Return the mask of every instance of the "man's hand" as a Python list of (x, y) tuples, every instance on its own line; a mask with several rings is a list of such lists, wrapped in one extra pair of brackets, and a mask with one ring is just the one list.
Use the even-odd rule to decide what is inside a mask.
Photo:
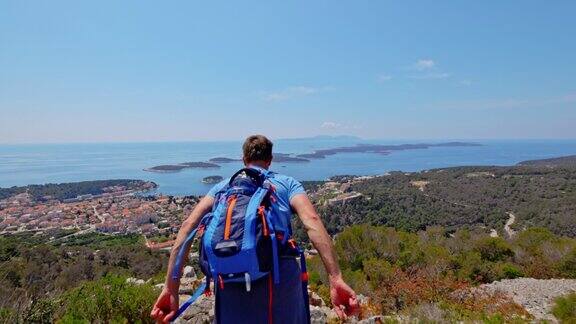
[(334, 307), (334, 310), (341, 319), (345, 319), (349, 316), (358, 314), (359, 310), (359, 305), (356, 296), (355, 292), (346, 284), (340, 276), (330, 280), (330, 290), (331, 300)]
[(173, 293), (166, 289), (163, 289), (162, 293), (161, 293), (153, 307), (151, 314), (151, 317), (155, 319), (157, 323), (169, 323), (173, 319), (177, 312), (179, 307), (179, 299), (178, 292)]

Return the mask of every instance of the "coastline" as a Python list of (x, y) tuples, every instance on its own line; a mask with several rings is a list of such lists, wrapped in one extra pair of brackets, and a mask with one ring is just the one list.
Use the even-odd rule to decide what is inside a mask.
[[(210, 189), (209, 185), (202, 183), (204, 177), (216, 174), (224, 176), (232, 174), (243, 165), (239, 159), (231, 159), (239, 152), (238, 143), (211, 143), (114, 144), (64, 145), (40, 145), (34, 146), (0, 147), (0, 187), (24, 186), (32, 184), (73, 182), (90, 180), (131, 178), (152, 181), (159, 185), (158, 193), (177, 196), (202, 195)], [(479, 141), (484, 146), (474, 147), (435, 147), (427, 149), (397, 151), (387, 155), (368, 153), (335, 154), (305, 163), (294, 163), (274, 162), (271, 170), (291, 176), (300, 181), (321, 181), (337, 175), (349, 174), (373, 176), (396, 170), (411, 172), (447, 167), (475, 165), (482, 166), (511, 166), (523, 161), (576, 154), (576, 140), (502, 141)], [(191, 168), (180, 172), (152, 171), (142, 171), (153, 165), (161, 165), (168, 161), (208, 161), (212, 158), (230, 156), (230, 162), (219, 161), (220, 169)], [(277, 142), (279, 152), (290, 152), (294, 155), (328, 147), (344, 147), (347, 142), (296, 140)]]
[[(158, 187), (157, 183), (140, 180), (124, 179), (126, 180), (105, 180), (39, 185), (31, 185), (22, 187), (0, 188), (0, 234), (13, 233), (47, 231), (55, 229), (76, 230), (80, 233), (96, 232), (109, 233), (141, 233), (145, 234), (170, 233), (170, 228), (175, 228), (181, 220), (180, 216), (182, 211), (186, 214), (199, 199), (199, 195), (187, 195), (175, 196), (154, 192)], [(409, 180), (408, 188), (414, 188), (418, 195), (443, 203), (445, 208), (457, 208), (459, 213), (476, 208), (474, 203), (462, 203), (458, 192), (450, 201), (435, 195), (432, 182), (441, 183), (443, 175), (451, 174), (447, 178), (461, 186), (456, 192), (470, 185), (470, 178), (473, 182), (491, 189), (490, 181), (507, 181), (514, 174), (553, 174), (558, 179), (576, 171), (576, 155), (543, 160), (544, 165), (531, 161), (534, 165), (526, 166), (524, 160), (511, 166), (462, 166), (431, 169), (414, 172), (395, 171), (380, 175), (370, 176), (336, 176), (321, 182), (302, 182), (313, 200), (322, 200), (324, 205), (335, 206), (354, 204), (371, 197), (353, 185), (369, 185), (379, 181), (395, 181), (400, 187)], [(504, 227), (511, 237), (514, 232), (510, 230), (518, 210), (510, 209), (507, 213), (509, 220)], [(212, 184), (222, 180), (222, 176), (212, 175), (202, 179)], [(406, 190), (401, 195), (413, 195), (414, 191)]]

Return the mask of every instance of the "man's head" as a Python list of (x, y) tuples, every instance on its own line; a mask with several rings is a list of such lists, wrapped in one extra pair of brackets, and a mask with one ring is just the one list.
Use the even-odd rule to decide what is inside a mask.
[(269, 139), (262, 135), (253, 135), (248, 137), (245, 141), (243, 145), (243, 159), (245, 166), (250, 164), (262, 167), (267, 169), (270, 165), (273, 157), (272, 152), (273, 143)]

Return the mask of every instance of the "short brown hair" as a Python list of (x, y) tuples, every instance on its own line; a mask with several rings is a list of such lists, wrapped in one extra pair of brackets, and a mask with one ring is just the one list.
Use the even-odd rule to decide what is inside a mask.
[(262, 135), (253, 135), (246, 138), (246, 139), (243, 145), (243, 154), (245, 161), (249, 162), (254, 161), (270, 161), (272, 158), (272, 153), (273, 143), (269, 139)]

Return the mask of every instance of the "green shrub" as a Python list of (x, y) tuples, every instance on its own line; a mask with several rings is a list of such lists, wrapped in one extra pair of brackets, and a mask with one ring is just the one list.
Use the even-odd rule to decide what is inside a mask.
[(550, 230), (543, 228), (538, 228), (529, 228), (519, 233), (516, 238), (515, 243), (519, 247), (529, 254), (533, 255), (537, 255), (541, 254), (542, 245), (546, 242), (552, 241), (556, 239), (553, 233), (550, 232)]
[(513, 256), (514, 254), (509, 244), (503, 239), (499, 237), (487, 237), (479, 240), (475, 243), (474, 250), (480, 253), (482, 259), (488, 261), (494, 262), (499, 261), (503, 261)]
[(506, 263), (498, 265), (500, 271), (500, 278), (498, 279), (512, 279), (522, 277), (524, 276), (524, 273), (516, 266), (510, 263)]
[(356, 270), (354, 271), (349, 269), (345, 269), (342, 273), (344, 280), (358, 293), (367, 295), (371, 290), (368, 282), (364, 273), (360, 270)]
[(362, 264), (364, 260), (372, 258), (382, 258), (394, 263), (398, 257), (400, 249), (400, 240), (397, 233), (394, 229), (382, 227), (378, 227), (366, 225), (356, 225), (346, 229), (337, 236), (335, 244), (335, 248), (339, 256), (339, 260), (342, 268), (348, 268), (352, 270), (358, 270), (362, 268)]
[(97, 281), (87, 282), (76, 288), (68, 292), (62, 296), (62, 310), (61, 322), (66, 323), (89, 322), (108, 322), (115, 321), (134, 323), (152, 323), (149, 313), (156, 298), (158, 293), (151, 285), (147, 284), (137, 285), (125, 282), (127, 278), (113, 275), (109, 275)]
[(47, 299), (41, 299), (32, 303), (29, 308), (24, 311), (23, 318), (25, 323), (51, 323), (58, 306), (57, 300)]
[(329, 286), (323, 285), (322, 285), (318, 287), (317, 292), (317, 293), (322, 299), (326, 304), (328, 307), (332, 307), (333, 306), (331, 301), (330, 290)]
[(559, 320), (563, 323), (576, 323), (576, 293), (572, 293), (562, 297), (555, 298), (555, 303), (552, 309), (552, 314)]
[(310, 276), (308, 281), (312, 284), (328, 284), (328, 276), (323, 265), (321, 258), (318, 255), (313, 257), (306, 260), (307, 265), (307, 269)]
[(0, 308), (0, 323), (8, 323), (15, 322), (16, 315), (14, 310), (6, 308)]
[(395, 269), (389, 262), (385, 260), (374, 259), (370, 259), (363, 262), (363, 271), (372, 289), (383, 288), (389, 286), (391, 282), (394, 277)]
[(562, 258), (558, 264), (558, 269), (562, 276), (565, 277), (572, 278), (576, 278), (576, 248), (574, 248), (567, 254)]
[(475, 282), (481, 282), (484, 263), (482, 260), (480, 253), (471, 251), (464, 253), (457, 256), (457, 262), (459, 270), (457, 271), (458, 277)]

